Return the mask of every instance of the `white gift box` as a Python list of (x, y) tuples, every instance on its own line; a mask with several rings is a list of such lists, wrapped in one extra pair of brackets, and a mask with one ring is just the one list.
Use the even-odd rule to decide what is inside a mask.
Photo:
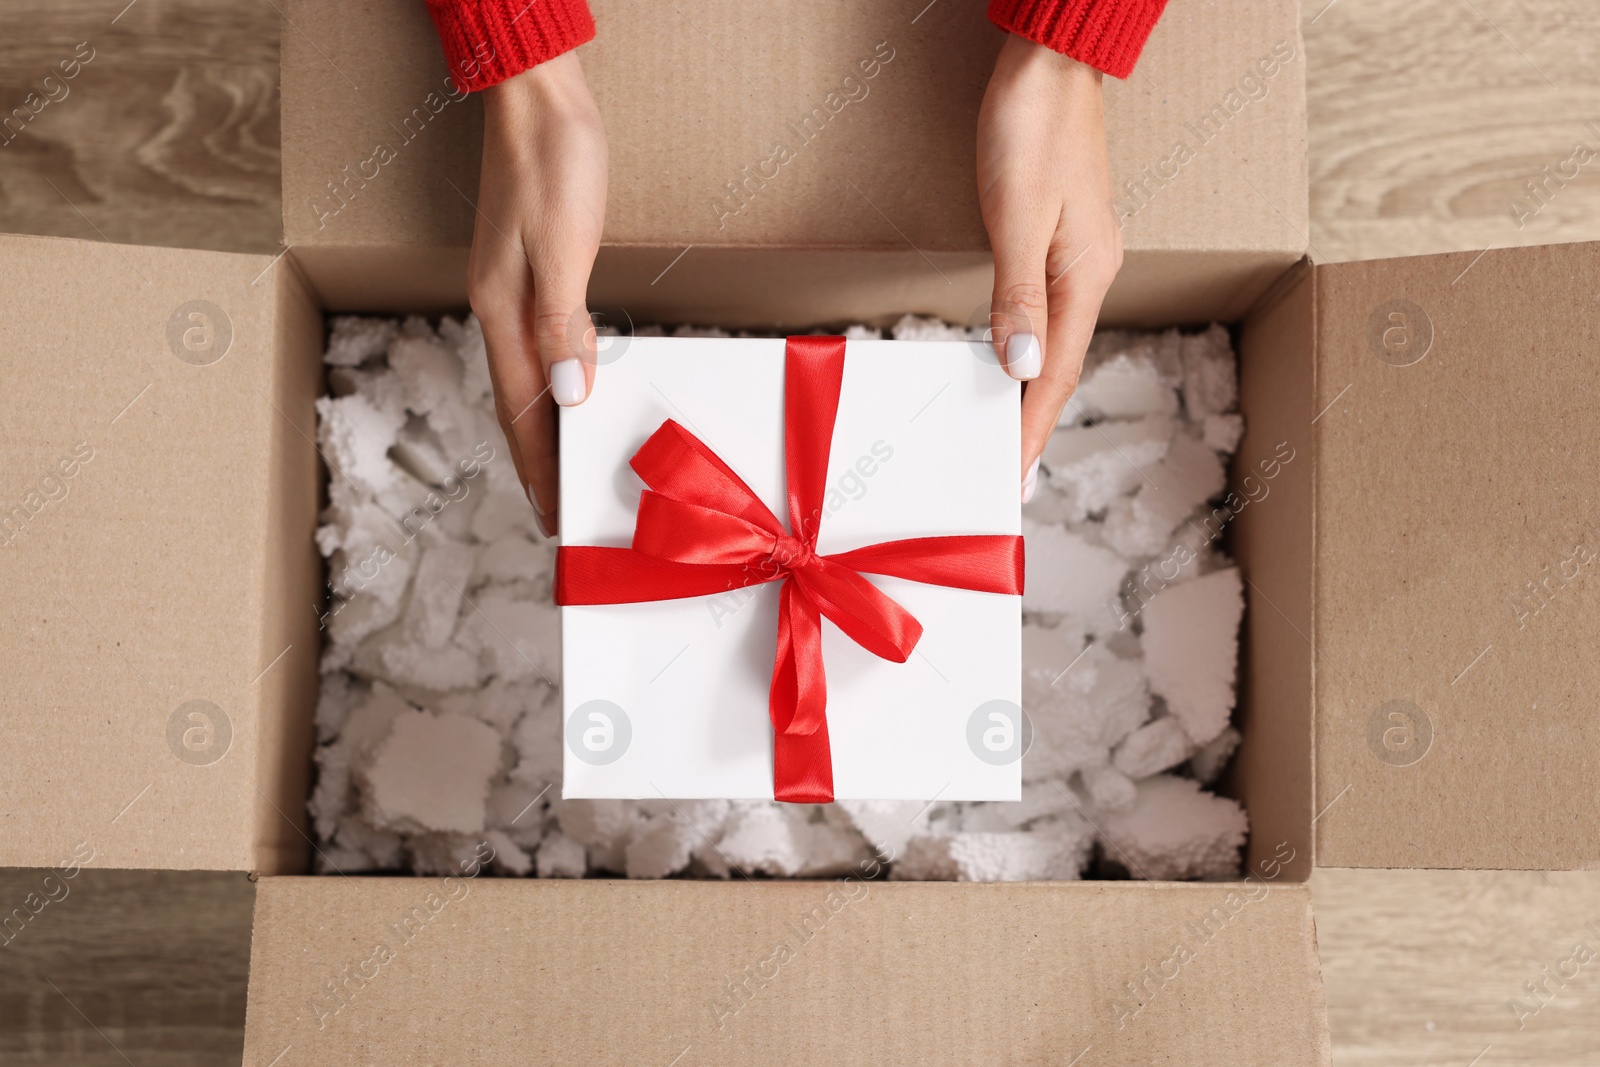
[[(773, 730), (767, 707), (777, 641), (779, 581), (713, 595), (663, 601), (562, 607), (564, 797), (770, 799), (773, 795)], [(1018, 800), (1025, 725), (1020, 706), (1020, 598), (869, 574), (866, 578), (920, 621), (924, 634), (906, 663), (891, 662), (866, 651), (824, 618), (822, 644), (835, 799)], [(938, 535), (1020, 533), (1020, 386), (1004, 373), (987, 343), (849, 341), (831, 449), (817, 551), (821, 556), (887, 541)], [(590, 399), (560, 415), (561, 544), (628, 548), (644, 483), (628, 465), (631, 457), (665, 420), (675, 419), (733, 469), (775, 514), (787, 522), (784, 408), (785, 340), (773, 339), (607, 338)]]

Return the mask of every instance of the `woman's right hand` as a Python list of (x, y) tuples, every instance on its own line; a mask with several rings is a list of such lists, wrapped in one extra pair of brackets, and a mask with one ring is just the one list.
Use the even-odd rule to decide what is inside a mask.
[(1113, 202), (1099, 70), (1013, 33), (1001, 49), (979, 113), (977, 145), (979, 203), (994, 253), (995, 275), (990, 319), (991, 335), (1010, 375), (1026, 382), (1022, 399), (1021, 486), (1024, 503), (1036, 489), (1040, 457), (1076, 385), (1102, 302), (1124, 258), (1120, 227)]
[(595, 376), (595, 332), (586, 306), (586, 289), (603, 230), (608, 174), (608, 151), (604, 129), (575, 52), (567, 52), (483, 91), (485, 127), (477, 219), (468, 270), (469, 300), (483, 327), (497, 413), (521, 480), (546, 535), (558, 533), (557, 405), (572, 406), (587, 398)]

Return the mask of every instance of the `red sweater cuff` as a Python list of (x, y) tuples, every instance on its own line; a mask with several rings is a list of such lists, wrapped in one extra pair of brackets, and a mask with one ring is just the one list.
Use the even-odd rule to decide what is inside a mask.
[(1132, 71), (1145, 42), (1162, 13), (1167, 0), (989, 0), (988, 17), (995, 25), (1119, 78), (1126, 78)]
[(585, 0), (427, 0), (451, 73), (460, 87), (472, 92), (487, 88), (589, 41), (595, 36), (595, 25)]

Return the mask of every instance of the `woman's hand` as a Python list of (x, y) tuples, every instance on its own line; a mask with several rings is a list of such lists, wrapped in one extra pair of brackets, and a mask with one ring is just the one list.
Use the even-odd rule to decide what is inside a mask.
[(1104, 128), (1100, 71), (1012, 34), (1002, 48), (978, 117), (977, 161), (980, 204), (994, 254), (995, 274), (990, 321), (994, 343), (1012, 377), (1027, 381), (1022, 402), (1022, 473), (1024, 501), (1032, 496), (1040, 454), (1076, 384), (1103, 298), (1122, 263), (1121, 231), (1113, 204)]
[(565, 53), (484, 91), (485, 131), (477, 218), (468, 271), (469, 300), (483, 327), (498, 416), (520, 477), (547, 536), (558, 532), (556, 405), (581, 404), (593, 386), (596, 337), (586, 305), (586, 289), (603, 230), (609, 157), (604, 129), (575, 53)]

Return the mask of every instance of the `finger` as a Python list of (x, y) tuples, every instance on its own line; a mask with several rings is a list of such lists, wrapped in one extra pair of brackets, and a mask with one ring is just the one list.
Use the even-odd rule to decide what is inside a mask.
[(496, 257), (481, 282), (473, 284), (470, 301), (482, 325), (498, 420), (510, 446), (517, 473), (544, 535), (553, 536), (558, 532), (557, 444), (555, 408), (528, 326), (532, 319), (533, 291), (520, 254)]
[(1101, 305), (1117, 268), (1112, 250), (1090, 247), (1086, 250), (1062, 247), (1052, 251), (1052, 265), (1058, 272), (1050, 285), (1047, 350), (1050, 354), (1039, 376), (1026, 387), (1022, 403), (1023, 470), (1025, 480), (1031, 472), (1036, 477), (1036, 463), (1078, 383), (1086, 350), (1094, 332)]
[(532, 325), (536, 349), (555, 403), (566, 407), (580, 404), (588, 397), (594, 378), (596, 333), (586, 305), (586, 289), (594, 257), (594, 251), (555, 251), (546, 249), (540, 259), (558, 264), (540, 271), (534, 284)]
[(989, 226), (994, 255), (995, 277), (990, 309), (991, 340), (1008, 374), (1015, 379), (1024, 381), (1036, 378), (1041, 372), (1045, 356), (1045, 326), (1048, 318), (1046, 268), (1051, 220), (1043, 230), (1029, 230), (1000, 221)]

